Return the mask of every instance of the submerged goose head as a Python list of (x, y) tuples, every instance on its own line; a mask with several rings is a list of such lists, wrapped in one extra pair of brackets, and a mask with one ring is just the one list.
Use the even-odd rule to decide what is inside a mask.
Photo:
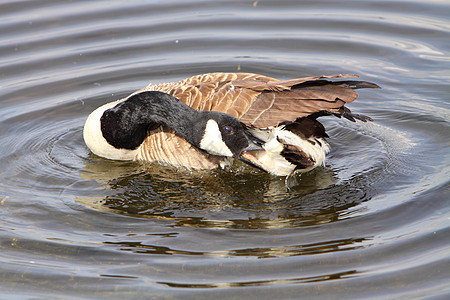
[(249, 129), (237, 119), (225, 113), (213, 111), (198, 111), (189, 107), (173, 96), (159, 91), (149, 91), (136, 94), (130, 97), (125, 101), (119, 101), (104, 105), (93, 112), (87, 119), (84, 130), (84, 140), (93, 153), (103, 157), (121, 160), (130, 160), (135, 159), (139, 148), (152, 128), (164, 126), (172, 130), (179, 136), (197, 148), (211, 155), (225, 157), (233, 157), (251, 164), (243, 155), (249, 151), (263, 150), (261, 141), (250, 133)]

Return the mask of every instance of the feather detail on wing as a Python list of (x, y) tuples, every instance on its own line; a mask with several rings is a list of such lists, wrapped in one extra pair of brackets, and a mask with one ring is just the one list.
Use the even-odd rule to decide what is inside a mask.
[(330, 115), (343, 116), (351, 120), (357, 119), (370, 120), (363, 116), (353, 115), (344, 105), (355, 100), (358, 96), (354, 89), (363, 88), (379, 88), (375, 84), (363, 81), (347, 80), (343, 81), (331, 81), (326, 79), (359, 77), (355, 75), (344, 75), (340, 74), (334, 75), (298, 78), (282, 81), (269, 77), (255, 74), (243, 73), (210, 73), (192, 77), (178, 82), (150, 85), (140, 91), (149, 90), (156, 90), (168, 93), (176, 97), (193, 108), (200, 110), (211, 110), (225, 112), (239, 119), (246, 125), (261, 128), (275, 126), (284, 121), (293, 121), (299, 117)]

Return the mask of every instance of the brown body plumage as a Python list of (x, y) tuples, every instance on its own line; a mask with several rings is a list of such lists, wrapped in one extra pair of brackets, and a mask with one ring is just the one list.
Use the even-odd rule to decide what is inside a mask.
[[(144, 91), (161, 91), (173, 95), (191, 107), (198, 110), (208, 110), (225, 112), (237, 118), (246, 125), (258, 128), (266, 128), (275, 126), (284, 121), (293, 121), (300, 117), (304, 117), (321, 112), (328, 112), (340, 116), (350, 112), (343, 106), (355, 100), (358, 95), (353, 89), (324, 82), (323, 80), (329, 78), (349, 78), (358, 76), (341, 75), (306, 77), (282, 81), (262, 75), (247, 73), (211, 73), (191, 77), (177, 82), (149, 85), (136, 93)], [(160, 127), (151, 131), (140, 150), (136, 159), (150, 161), (160, 161), (192, 168), (203, 169), (215, 168), (222, 158), (206, 154), (197, 149), (175, 134), (169, 129)], [(366, 87), (377, 87), (376, 85), (365, 83)]]
[[(261, 168), (276, 175), (287, 175), (297, 170), (309, 170), (323, 163), (325, 154), (328, 150), (328, 145), (325, 140), (327, 136), (323, 127), (315, 118), (326, 115), (342, 116), (352, 121), (356, 119), (367, 121), (369, 117), (353, 114), (344, 105), (355, 100), (358, 96), (354, 89), (363, 88), (377, 88), (375, 84), (363, 81), (345, 80), (337, 81), (333, 79), (357, 77), (353, 75), (337, 75), (300, 78), (282, 81), (262, 75), (246, 73), (211, 73), (191, 77), (177, 82), (149, 85), (131, 95), (135, 95), (147, 91), (159, 91), (172, 95), (196, 110), (224, 112), (236, 118), (248, 127), (254, 129), (254, 135), (267, 143), (263, 147), (268, 151), (257, 151), (248, 156), (252, 159), (253, 154), (260, 161), (256, 164)], [(208, 154), (198, 149), (166, 127), (162, 126), (150, 128), (147, 137), (137, 150), (134, 160), (156, 161), (198, 169), (208, 169), (215, 168), (229, 158)], [(281, 159), (285, 165), (277, 169)]]

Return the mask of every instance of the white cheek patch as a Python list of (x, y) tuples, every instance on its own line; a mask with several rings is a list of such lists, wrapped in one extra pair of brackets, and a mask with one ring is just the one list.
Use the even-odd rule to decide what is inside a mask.
[(232, 157), (233, 155), (231, 151), (227, 146), (223, 140), (219, 127), (216, 121), (211, 119), (207, 121), (207, 122), (204, 134), (200, 142), (200, 148), (206, 151), (211, 154), (215, 155), (222, 156)]

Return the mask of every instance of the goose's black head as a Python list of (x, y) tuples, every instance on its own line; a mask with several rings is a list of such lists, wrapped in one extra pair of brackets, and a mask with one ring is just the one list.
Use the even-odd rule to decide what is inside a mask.
[(221, 156), (234, 157), (240, 159), (243, 152), (255, 150), (264, 150), (262, 147), (263, 142), (258, 139), (251, 134), (244, 124), (235, 118), (227, 114), (213, 111), (207, 111), (201, 113), (201, 120), (198, 124), (200, 125), (200, 132), (195, 132), (200, 138), (198, 144), (199, 148), (211, 154)]

